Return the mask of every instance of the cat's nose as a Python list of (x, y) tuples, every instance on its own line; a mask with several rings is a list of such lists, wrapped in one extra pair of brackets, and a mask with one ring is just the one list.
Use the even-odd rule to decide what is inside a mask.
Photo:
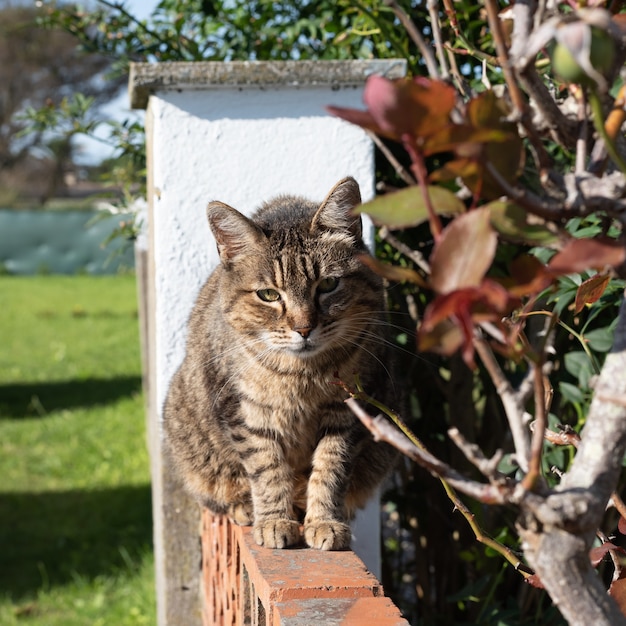
[(294, 329), (293, 330), (299, 334), (304, 338), (308, 338), (311, 333), (313, 329), (313, 327), (309, 326), (304, 326), (302, 327), (294, 327)]

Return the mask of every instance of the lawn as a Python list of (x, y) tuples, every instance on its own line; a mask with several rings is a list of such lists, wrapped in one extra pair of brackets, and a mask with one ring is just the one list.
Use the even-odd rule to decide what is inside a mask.
[(150, 489), (141, 378), (135, 281), (133, 276), (17, 277), (0, 276), (0, 503), (0, 621), (2, 625), (74, 626), (155, 624)]

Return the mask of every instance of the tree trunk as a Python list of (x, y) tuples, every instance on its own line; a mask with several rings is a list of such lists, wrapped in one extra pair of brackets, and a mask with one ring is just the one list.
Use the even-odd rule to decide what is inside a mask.
[(522, 498), (519, 531), (524, 543), (525, 554), (551, 597), (571, 626), (626, 626), (626, 618), (609, 595), (589, 560), (589, 550), (603, 517), (607, 503), (617, 484), (626, 447), (626, 305), (622, 301), (612, 352), (608, 355), (598, 380), (578, 451), (570, 470), (565, 474), (558, 488), (546, 497), (539, 494), (527, 494)]

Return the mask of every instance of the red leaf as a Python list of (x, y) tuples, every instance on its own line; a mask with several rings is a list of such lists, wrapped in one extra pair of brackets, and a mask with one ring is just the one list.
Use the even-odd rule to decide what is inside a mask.
[(434, 290), (442, 294), (469, 287), (476, 287), (480, 284), (494, 257), (497, 244), (497, 234), (491, 229), (489, 211), (477, 209), (457, 218), (444, 229), (431, 257), (431, 284)]
[(608, 591), (609, 595), (613, 598), (618, 605), (622, 613), (626, 616), (626, 579), (620, 578), (612, 582), (610, 586)]
[(533, 255), (523, 254), (514, 259), (510, 264), (509, 271), (513, 282), (509, 281), (505, 283), (508, 288), (511, 295), (517, 297), (539, 293), (549, 286), (553, 278), (547, 271), (545, 266)]
[(395, 133), (398, 138), (407, 133), (417, 137), (427, 136), (450, 124), (449, 115), (455, 104), (456, 92), (450, 85), (442, 81), (435, 81), (423, 78), (390, 80), (381, 76), (374, 75), (367, 80), (364, 90), (363, 98), (368, 110), (377, 124), (388, 134)]
[(620, 516), (618, 523), (618, 530), (622, 535), (626, 535), (626, 520), (624, 517)]
[(375, 258), (365, 254), (359, 255), (359, 260), (377, 274), (389, 280), (397, 282), (404, 282), (406, 281), (414, 283), (424, 288), (428, 288), (427, 283), (421, 275), (411, 268), (394, 265), (380, 261)]
[[(479, 287), (469, 287), (438, 295), (426, 308), (418, 336), (420, 349), (433, 351), (441, 354), (450, 355), (461, 347), (463, 359), (470, 368), (474, 368), (474, 351), (473, 342), (474, 324), (480, 321), (499, 319), (510, 302), (509, 295), (503, 287), (491, 280), (484, 280)], [(453, 324), (459, 330), (453, 336), (445, 324)]]
[(388, 137), (391, 139), (397, 139), (396, 134), (386, 134), (383, 130), (375, 121), (371, 114), (367, 111), (349, 108), (332, 106), (327, 106), (326, 109), (331, 115), (334, 115), (349, 122), (371, 131), (379, 135)]
[(603, 294), (610, 280), (610, 276), (607, 274), (596, 274), (584, 282), (578, 287), (575, 300), (575, 313), (579, 313), (587, 304), (591, 304), (597, 301)]
[(610, 239), (576, 239), (571, 241), (549, 261), (548, 267), (553, 274), (561, 274), (578, 273), (592, 269), (603, 269), (607, 266), (620, 266), (626, 259), (626, 247)]
[(363, 99), (368, 111), (331, 106), (326, 108), (330, 113), (386, 137), (400, 141), (403, 135), (408, 134), (422, 140), (426, 137), (451, 124), (449, 115), (456, 103), (456, 91), (445, 82), (426, 79), (422, 77), (391, 80), (375, 74), (367, 80), (364, 90)]

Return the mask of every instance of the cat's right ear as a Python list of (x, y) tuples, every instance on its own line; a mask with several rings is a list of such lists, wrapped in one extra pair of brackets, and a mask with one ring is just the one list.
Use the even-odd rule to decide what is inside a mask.
[(266, 235), (248, 218), (235, 209), (221, 202), (215, 201), (208, 204), (207, 211), (208, 221), (216, 241), (221, 261), (227, 266), (249, 253), (251, 248), (256, 246)]

